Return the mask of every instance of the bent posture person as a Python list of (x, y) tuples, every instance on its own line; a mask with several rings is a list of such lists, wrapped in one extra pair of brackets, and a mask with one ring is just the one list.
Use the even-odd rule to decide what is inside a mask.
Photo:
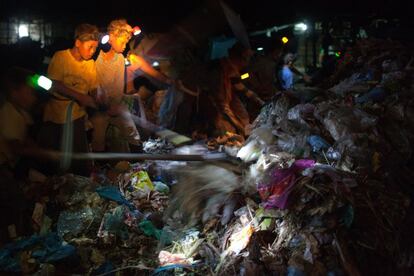
[(2, 100), (0, 100), (0, 213), (1, 217), (0, 228), (0, 244), (25, 233), (28, 218), (23, 217), (26, 203), (18, 179), (26, 177), (18, 168), (20, 163), (24, 163), (21, 155), (28, 151), (35, 149), (35, 145), (30, 139), (28, 133), (29, 128), (32, 123), (30, 111), (36, 100), (35, 91), (28, 84), (28, 79), (31, 73), (19, 68), (12, 68), (7, 71), (1, 80), (1, 84), (0, 93)]
[[(126, 104), (125, 94), (126, 86), (125, 59), (123, 55), (127, 43), (130, 39), (132, 30), (131, 26), (127, 24), (126, 20), (121, 19), (119, 20), (113, 20), (108, 27), (110, 50), (106, 52), (101, 51), (96, 61), (98, 81), (98, 92), (96, 98), (99, 105), (103, 108), (93, 116), (91, 120), (94, 127), (92, 143), (93, 151), (98, 152), (105, 151), (106, 143), (106, 130), (110, 124), (115, 125), (120, 131), (122, 136), (129, 144), (130, 151), (134, 152), (138, 152), (142, 150), (140, 136)], [(139, 62), (138, 58), (132, 57), (134, 63)]]
[(228, 131), (230, 132), (237, 133), (244, 136), (248, 134), (248, 129), (246, 128), (249, 124), (249, 115), (238, 94), (243, 94), (248, 98), (256, 102), (261, 105), (265, 104), (257, 95), (257, 94), (247, 88), (241, 81), (241, 70), (248, 65), (251, 55), (248, 49), (244, 48), (239, 42), (230, 49), (228, 58), (224, 58), (220, 60), (220, 64), (219, 79), (216, 83), (212, 83), (215, 87), (211, 89), (211, 96), (216, 111), (214, 117), (214, 125), (216, 132), (222, 134)]
[[(62, 139), (67, 137), (63, 137), (64, 124), (73, 126), (73, 141), (66, 141), (72, 144), (74, 152), (88, 152), (88, 145), (85, 125), (86, 119), (86, 114), (85, 107), (96, 107), (94, 100), (90, 95), (95, 93), (97, 82), (95, 62), (91, 59), (97, 48), (99, 33), (97, 27), (89, 24), (80, 24), (75, 31), (75, 39), (74, 46), (70, 49), (59, 51), (55, 53), (48, 67), (48, 75), (53, 81), (53, 85), (51, 90), (52, 96), (45, 107), (44, 118), (45, 125), (39, 137), (39, 145), (56, 150), (61, 148)], [(91, 164), (88, 162), (78, 162), (74, 164), (73, 172), (83, 175), (88, 175)]]

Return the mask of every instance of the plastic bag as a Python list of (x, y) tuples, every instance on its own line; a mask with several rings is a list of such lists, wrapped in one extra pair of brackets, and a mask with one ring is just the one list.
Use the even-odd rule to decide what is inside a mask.
[(301, 104), (297, 105), (289, 110), (287, 116), (288, 120), (294, 121), (298, 123), (303, 127), (307, 128), (311, 128), (308, 124), (304, 119), (305, 118), (313, 115), (313, 114), (315, 107), (314, 105), (308, 103), (306, 104)]
[(115, 201), (119, 204), (123, 204), (127, 206), (132, 210), (136, 209), (135, 208), (135, 207), (132, 203), (125, 199), (125, 198), (121, 193), (118, 188), (119, 187), (111, 186), (103, 186), (97, 188), (96, 191), (102, 198), (104, 198)]
[(323, 104), (319, 105), (315, 111), (315, 116), (325, 127), (331, 135), (334, 140), (337, 141), (343, 138), (352, 134), (357, 133), (366, 132), (370, 128), (374, 127), (378, 121), (377, 117), (371, 115), (359, 109), (344, 106), (340, 106), (330, 105), (328, 102)]
[(22, 268), (19, 257), (20, 252), (36, 246), (36, 249), (32, 252), (31, 256), (40, 262), (48, 262), (53, 263), (70, 257), (76, 255), (76, 248), (65, 242), (55, 233), (49, 233), (49, 234), (42, 236), (35, 235), (6, 245), (0, 250), (0, 270), (8, 272), (20, 272)]
[(263, 182), (258, 184), (258, 191), (261, 198), (264, 203), (264, 208), (275, 208), (275, 207), (283, 209), (287, 208), (287, 203), (288, 197), (295, 183), (296, 178), (296, 174), (304, 170), (304, 169), (313, 167), (315, 164), (315, 160), (304, 159), (296, 160), (292, 166), (287, 169), (281, 169), (277, 168), (270, 171), (267, 178)]
[(161, 243), (166, 245), (171, 244), (172, 240), (171, 234), (170, 231), (165, 231), (162, 229), (158, 229), (154, 226), (152, 222), (148, 220), (144, 220), (138, 224), (139, 228), (143, 231), (145, 235), (156, 238), (156, 239), (160, 241)]
[(87, 207), (76, 211), (65, 210), (60, 213), (57, 224), (57, 232), (60, 237), (64, 237), (68, 234), (74, 237), (80, 235), (93, 220), (95, 213), (91, 208)]
[(362, 104), (370, 101), (375, 102), (379, 102), (384, 101), (387, 94), (384, 88), (380, 87), (376, 87), (372, 89), (367, 93), (363, 95), (356, 98), (355, 101), (357, 103)]
[(104, 230), (117, 236), (124, 240), (128, 239), (128, 232), (125, 222), (124, 224), (125, 216), (125, 211), (126, 211), (123, 206), (119, 206), (114, 209), (112, 213), (107, 213), (105, 214), (104, 223)]
[(178, 110), (178, 106), (183, 102), (184, 97), (183, 93), (177, 90), (174, 86), (170, 86), (167, 91), (162, 103), (158, 114), (159, 118), (159, 124), (164, 127), (169, 128), (174, 128), (177, 110)]
[(319, 152), (322, 150), (328, 149), (330, 146), (323, 138), (317, 135), (312, 135), (307, 138), (307, 142), (311, 145), (313, 153), (314, 152)]
[(245, 162), (250, 162), (258, 159), (260, 155), (262, 150), (258, 141), (255, 140), (251, 140), (239, 150), (236, 157), (239, 158)]
[(170, 190), (169, 186), (161, 182), (157, 181), (153, 182), (153, 183), (155, 186), (155, 190), (159, 192), (164, 194), (168, 194), (170, 191)]
[(310, 147), (307, 145), (306, 138), (308, 136), (308, 132), (292, 132), (292, 134), (290, 134), (280, 131), (275, 131), (273, 132), (278, 138), (277, 142), (276, 144), (280, 151), (281, 151), (294, 154), (296, 156), (301, 156), (305, 157), (309, 156)]
[(364, 93), (369, 90), (370, 86), (367, 82), (368, 81), (372, 79), (372, 77), (369, 73), (365, 74), (360, 73), (356, 73), (349, 77), (349, 78), (342, 81), (338, 84), (330, 88), (329, 90), (339, 96), (343, 97), (347, 95), (348, 93), (353, 92), (360, 93)]
[(141, 195), (145, 196), (150, 192), (154, 190), (155, 188), (152, 182), (149, 177), (148, 173), (145, 171), (139, 171), (137, 172), (132, 174), (131, 179), (131, 183), (135, 190), (137, 190)]

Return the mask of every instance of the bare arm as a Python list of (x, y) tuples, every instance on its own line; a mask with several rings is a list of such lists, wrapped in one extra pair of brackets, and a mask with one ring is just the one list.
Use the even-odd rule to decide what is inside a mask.
[(306, 81), (304, 82), (310, 82), (311, 80), (309, 76), (305, 73), (300, 72), (296, 67), (292, 66), (291, 67), (292, 72), (293, 72), (298, 75), (302, 77), (304, 77), (302, 78)]
[(144, 72), (150, 76), (164, 83), (169, 84), (169, 85), (173, 83), (173, 81), (165, 75), (160, 72), (156, 70), (146, 61), (142, 57), (135, 55), (131, 54), (129, 57), (130, 60), (132, 65), (136, 66)]
[(16, 140), (12, 140), (7, 142), (8, 147), (10, 148), (12, 152), (19, 156), (32, 157), (37, 158), (48, 159), (50, 158), (46, 150), (41, 148), (35, 144), (32, 140), (29, 139), (25, 141), (24, 142)]
[(240, 131), (244, 134), (244, 127), (240, 120), (237, 118), (231, 109), (227, 104), (226, 106), (222, 106), (224, 112), (228, 117), (234, 126)]
[(78, 102), (82, 105), (84, 106), (88, 106), (94, 108), (96, 108), (96, 104), (92, 97), (86, 94), (82, 94), (64, 85), (63, 82), (57, 80), (53, 80), (53, 84), (51, 92), (55, 92), (56, 93), (70, 98), (73, 99)]
[(190, 95), (195, 97), (199, 96), (199, 90), (197, 87), (197, 92), (185, 86), (181, 80), (178, 80), (177, 83), (177, 89), (178, 89)]
[(238, 91), (245, 93), (246, 97), (247, 97), (252, 100), (256, 102), (261, 105), (264, 105), (265, 102), (254, 92), (253, 91), (248, 89), (243, 83), (239, 82), (239, 83), (234, 84), (234, 88)]

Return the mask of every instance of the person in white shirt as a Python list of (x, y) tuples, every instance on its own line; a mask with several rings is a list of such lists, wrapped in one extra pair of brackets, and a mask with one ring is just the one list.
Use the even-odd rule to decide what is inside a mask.
[[(123, 53), (132, 35), (132, 27), (123, 19), (111, 21), (108, 27), (110, 50), (106, 52), (101, 51), (96, 61), (96, 65), (98, 84), (98, 89), (96, 97), (96, 101), (102, 108), (101, 112), (96, 112), (91, 119), (94, 128), (92, 136), (92, 149), (96, 152), (102, 152), (106, 150), (106, 131), (110, 123), (120, 130), (121, 136), (128, 142), (130, 151), (139, 153), (142, 149), (142, 144), (139, 133), (128, 109), (126, 102), (127, 85), (126, 81), (125, 60)], [(128, 57), (135, 71), (139, 69), (162, 82), (169, 84), (174, 82), (164, 75), (152, 68), (142, 57), (133, 54)]]

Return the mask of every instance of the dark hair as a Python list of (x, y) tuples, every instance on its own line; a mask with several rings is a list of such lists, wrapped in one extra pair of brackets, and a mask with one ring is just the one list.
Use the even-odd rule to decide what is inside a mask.
[(118, 37), (119, 36), (125, 35), (129, 37), (130, 38), (131, 36), (132, 28), (127, 22), (125, 19), (117, 19), (110, 22), (107, 28), (108, 33), (113, 34)]
[(29, 82), (30, 78), (33, 74), (34, 73), (30, 71), (19, 67), (13, 67), (5, 72), (1, 77), (1, 100), (3, 100), (7, 99), (11, 92), (20, 88), (21, 86), (26, 85), (30, 86)]
[(284, 56), (283, 60), (285, 65), (289, 64), (290, 62), (294, 62), (296, 59), (296, 55), (292, 53), (288, 53)]
[(238, 42), (232, 46), (228, 51), (228, 55), (230, 59), (234, 59), (241, 60), (248, 62), (250, 57), (253, 55), (253, 51), (250, 49), (244, 46), (239, 42)]
[(84, 23), (79, 25), (75, 28), (75, 37), (74, 35), (75, 40), (79, 40), (83, 42), (85, 41), (89, 41), (93, 40), (94, 41), (98, 41), (99, 39), (99, 33), (98, 28), (94, 25)]
[(247, 50), (240, 42), (237, 42), (229, 49), (228, 54), (229, 52), (229, 57), (232, 57), (239, 58), (243, 57), (244, 52)]

